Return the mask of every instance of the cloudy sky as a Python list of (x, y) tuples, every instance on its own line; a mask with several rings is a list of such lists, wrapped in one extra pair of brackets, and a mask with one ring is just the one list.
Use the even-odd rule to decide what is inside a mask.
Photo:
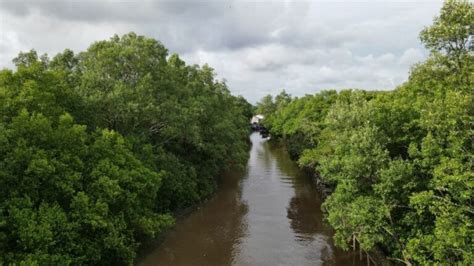
[(110, 38), (114, 34), (123, 34), (131, 31), (160, 40), (172, 53), (176, 52), (190, 64), (208, 64), (215, 69), (220, 79), (226, 79), (232, 93), (245, 96), (252, 103), (269, 93), (276, 94), (283, 88), (293, 95), (299, 96), (325, 89), (359, 88), (370, 89), (392, 89), (406, 79), (411, 65), (424, 59), (427, 53), (419, 41), (418, 34), (424, 27), (430, 24), (442, 5), (442, 1), (310, 1), (243, 1), (225, 0), (187, 1), (181, 0), (157, 1), (107, 0), (101, 1), (79, 0), (28, 0), (0, 0), (0, 68), (12, 68), (11, 60), (20, 52), (33, 48), (39, 52), (53, 55), (67, 48), (78, 52), (86, 49), (91, 42)]

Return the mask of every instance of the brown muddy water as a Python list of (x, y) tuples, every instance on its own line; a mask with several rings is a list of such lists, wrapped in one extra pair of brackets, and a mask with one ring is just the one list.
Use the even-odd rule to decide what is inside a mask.
[(365, 265), (354, 252), (346, 252), (334, 247), (331, 237), (333, 233), (330, 227), (323, 223), (323, 215), (321, 211), (322, 200), (310, 178), (300, 171), (283, 148), (273, 147), (257, 133), (253, 133), (250, 137), (252, 144), (249, 160), (245, 171), (224, 176), (215, 197), (187, 216), (178, 220), (175, 227), (168, 233), (158, 247), (142, 259), (138, 265), (338, 265)]

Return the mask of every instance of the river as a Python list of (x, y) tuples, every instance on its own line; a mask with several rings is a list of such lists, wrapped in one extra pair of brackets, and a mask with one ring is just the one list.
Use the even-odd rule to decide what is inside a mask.
[(329, 226), (323, 223), (321, 208), (322, 199), (310, 179), (290, 159), (284, 148), (273, 147), (254, 132), (250, 137), (252, 144), (249, 160), (245, 171), (228, 174), (223, 177), (215, 197), (190, 214), (178, 220), (175, 227), (168, 233), (158, 247), (142, 259), (138, 265), (365, 265), (354, 252), (345, 252), (333, 246), (332, 237), (333, 232)]

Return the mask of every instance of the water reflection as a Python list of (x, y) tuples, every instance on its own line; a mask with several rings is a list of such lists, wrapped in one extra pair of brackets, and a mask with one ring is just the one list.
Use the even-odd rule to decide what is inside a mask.
[(140, 262), (141, 265), (231, 265), (233, 256), (233, 246), (238, 245), (239, 241), (243, 236), (246, 229), (246, 225), (243, 219), (248, 210), (247, 206), (241, 199), (241, 190), (239, 184), (243, 173), (235, 173), (227, 176), (220, 185), (219, 192), (214, 198), (188, 216), (178, 221), (175, 227), (167, 236), (157, 249)]
[(251, 134), (251, 140), (253, 144), (246, 172), (231, 174), (225, 177), (215, 198), (205, 204), (198, 210), (178, 222), (174, 230), (167, 235), (163, 243), (139, 264), (145, 265), (324, 265), (354, 265), (360, 261), (351, 254), (334, 248), (331, 240), (332, 230), (322, 222), (321, 198), (307, 177), (303, 175), (282, 148), (273, 148), (256, 134)]

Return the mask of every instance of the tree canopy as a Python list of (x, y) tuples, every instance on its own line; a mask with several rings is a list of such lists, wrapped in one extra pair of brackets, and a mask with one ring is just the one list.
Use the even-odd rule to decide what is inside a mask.
[(231, 167), (243, 166), (247, 158), (248, 144), (248, 120), (253, 108), (245, 99), (231, 95), (225, 83), (215, 79), (214, 71), (208, 66), (187, 65), (176, 54), (170, 55), (161, 43), (153, 39), (130, 33), (94, 43), (86, 51), (76, 54), (68, 49), (50, 59), (47, 55), (40, 56), (33, 50), (22, 53), (14, 60), (16, 70), (0, 70), (0, 264), (59, 264), (133, 264), (139, 244), (157, 236), (174, 222), (173, 212), (201, 201), (213, 193), (219, 173)]
[(312, 168), (333, 191), (323, 205), (327, 220), (335, 230), (336, 245), (346, 248), (354, 235), (359, 240), (362, 248), (367, 251), (377, 247), (383, 250), (394, 262), (421, 265), (472, 265), (474, 261), (474, 163), (473, 132), (474, 114), (474, 4), (469, 1), (445, 1), (440, 15), (434, 19), (433, 25), (427, 27), (420, 33), (420, 38), (431, 53), (425, 62), (413, 66), (408, 81), (391, 92), (369, 92), (357, 90), (328, 91), (293, 99), (286, 105), (279, 107), (267, 97), (260, 106), (275, 106), (264, 122), (272, 134), (285, 140), (293, 157), (298, 159), (301, 166)]

